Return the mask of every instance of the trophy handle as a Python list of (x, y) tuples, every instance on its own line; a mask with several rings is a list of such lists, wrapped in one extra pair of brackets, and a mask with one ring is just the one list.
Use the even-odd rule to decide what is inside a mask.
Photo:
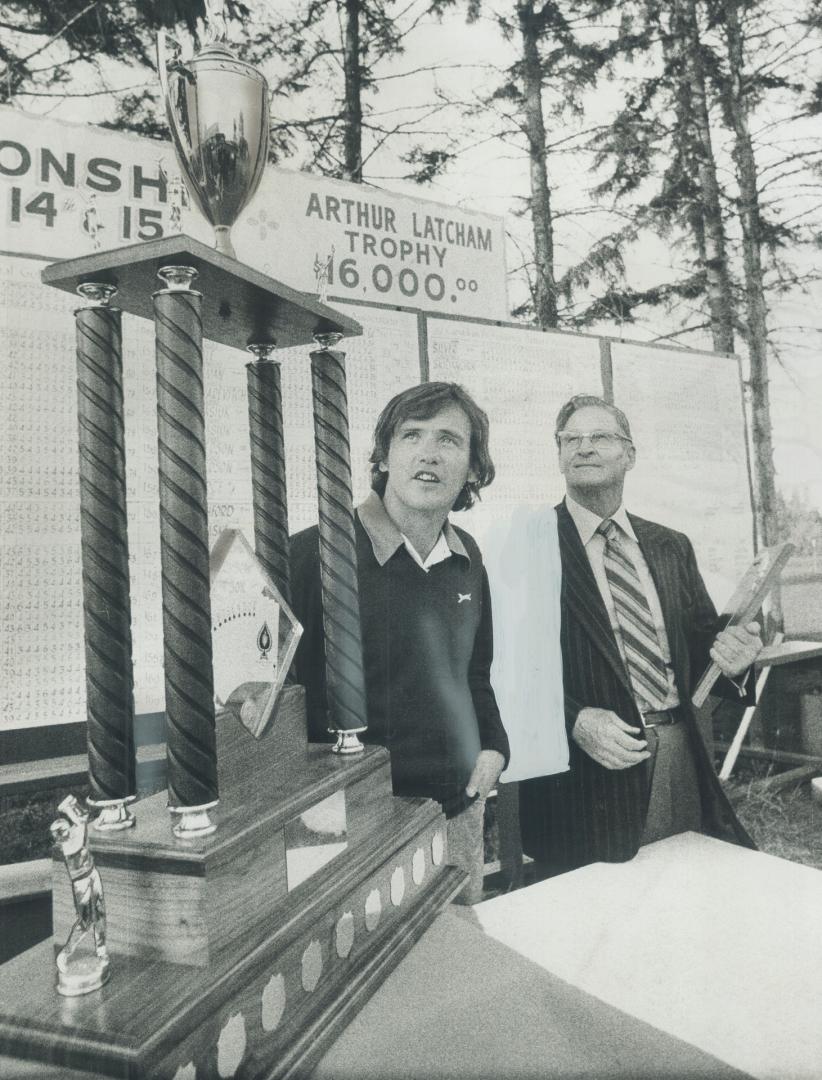
[(167, 105), (169, 98), (168, 69), (172, 64), (180, 68), (179, 59), (182, 52), (182, 47), (176, 39), (161, 28), (157, 33), (157, 41), (156, 45), (158, 72), (164, 100)]

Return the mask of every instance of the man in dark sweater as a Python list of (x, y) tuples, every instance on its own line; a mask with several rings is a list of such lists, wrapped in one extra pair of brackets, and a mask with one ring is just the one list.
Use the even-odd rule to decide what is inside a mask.
[[(427, 383), (406, 390), (390, 401), (377, 421), (372, 454), (372, 492), (355, 514), (359, 588), (368, 717), (366, 740), (389, 748), (395, 794), (439, 799), (448, 817), (449, 859), (470, 873), (461, 901), (475, 903), (482, 895), (482, 834), (484, 802), (508, 759), (508, 743), (490, 682), (493, 639), (488, 583), (479, 549), (470, 535), (448, 522), (449, 511), (469, 508), (495, 474), (488, 448), (488, 419), (462, 387), (447, 383)], [(295, 659), (297, 680), (306, 687), (309, 737), (316, 742), (328, 738), (318, 532), (315, 526), (292, 537), (291, 578), (293, 609), (305, 629)]]

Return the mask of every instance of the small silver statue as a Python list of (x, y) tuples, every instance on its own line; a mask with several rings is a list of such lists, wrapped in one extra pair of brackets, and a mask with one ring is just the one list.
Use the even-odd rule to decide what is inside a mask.
[(228, 32), (225, 0), (205, 0), (204, 5), (205, 9), (206, 43), (211, 44), (215, 42), (223, 43), (227, 41)]
[[(100, 217), (96, 201), (96, 196), (94, 192), (87, 194), (77, 191), (76, 195), (69, 196), (63, 203), (63, 208), (67, 211), (79, 210), (80, 223), (83, 230), (89, 238), (95, 251), (100, 249), (101, 245), (100, 233), (105, 227)], [(78, 197), (81, 205), (78, 209)]]
[[(109, 977), (109, 956), (106, 944), (106, 915), (101, 879), (88, 845), (88, 828), (90, 816), (74, 795), (69, 795), (58, 806), (59, 813), (63, 815), (51, 824), (50, 831), (56, 845), (60, 848), (72, 885), (74, 903), (77, 916), (64, 946), (57, 955), (58, 991), (62, 996), (77, 996), (97, 990), (107, 982)], [(74, 955), (81, 942), (91, 932), (93, 939), (95, 954)]]
[(319, 253), (316, 253), (313, 268), (315, 276), (316, 288), (316, 297), (323, 304), (327, 303), (328, 295), (328, 290), (335, 252), (335, 246), (332, 245), (330, 253), (324, 261), (320, 259)]
[(161, 158), (159, 162), (159, 168), (166, 183), (169, 214), (168, 234), (180, 234), (183, 229), (182, 219), (183, 210), (188, 208), (190, 204), (188, 192), (182, 177), (176, 170), (166, 168), (165, 159)]

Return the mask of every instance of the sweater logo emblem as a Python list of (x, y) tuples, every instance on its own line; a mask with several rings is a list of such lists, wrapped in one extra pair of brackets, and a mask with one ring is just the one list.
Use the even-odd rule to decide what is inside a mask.
[(457, 594), (458, 604), (462, 604), (464, 602), (470, 602), (472, 593), (464, 594), (458, 592)]

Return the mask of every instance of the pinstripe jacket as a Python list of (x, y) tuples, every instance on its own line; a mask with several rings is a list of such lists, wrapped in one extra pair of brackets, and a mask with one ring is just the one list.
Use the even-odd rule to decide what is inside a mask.
[[(596, 861), (624, 862), (636, 854), (643, 831), (649, 796), (649, 770), (647, 761), (626, 770), (610, 770), (598, 764), (570, 739), (571, 761), (569, 773), (523, 782), (519, 788), (524, 851), (562, 871)], [(708, 661), (708, 651), (721, 624), (698, 570), (692, 546), (686, 535), (634, 516), (629, 516), (659, 596), (669, 642), (675, 679), (696, 759), (705, 833), (751, 847), (755, 846), (739, 822), (721, 788), (690, 704), (692, 688)], [(639, 726), (639, 716), (626, 671), (598, 587), (577, 530), (564, 502), (556, 506), (563, 578), (561, 635), (566, 720), (569, 736), (581, 707), (610, 708), (627, 722)], [(716, 690), (739, 699), (736, 687), (722, 679)]]

